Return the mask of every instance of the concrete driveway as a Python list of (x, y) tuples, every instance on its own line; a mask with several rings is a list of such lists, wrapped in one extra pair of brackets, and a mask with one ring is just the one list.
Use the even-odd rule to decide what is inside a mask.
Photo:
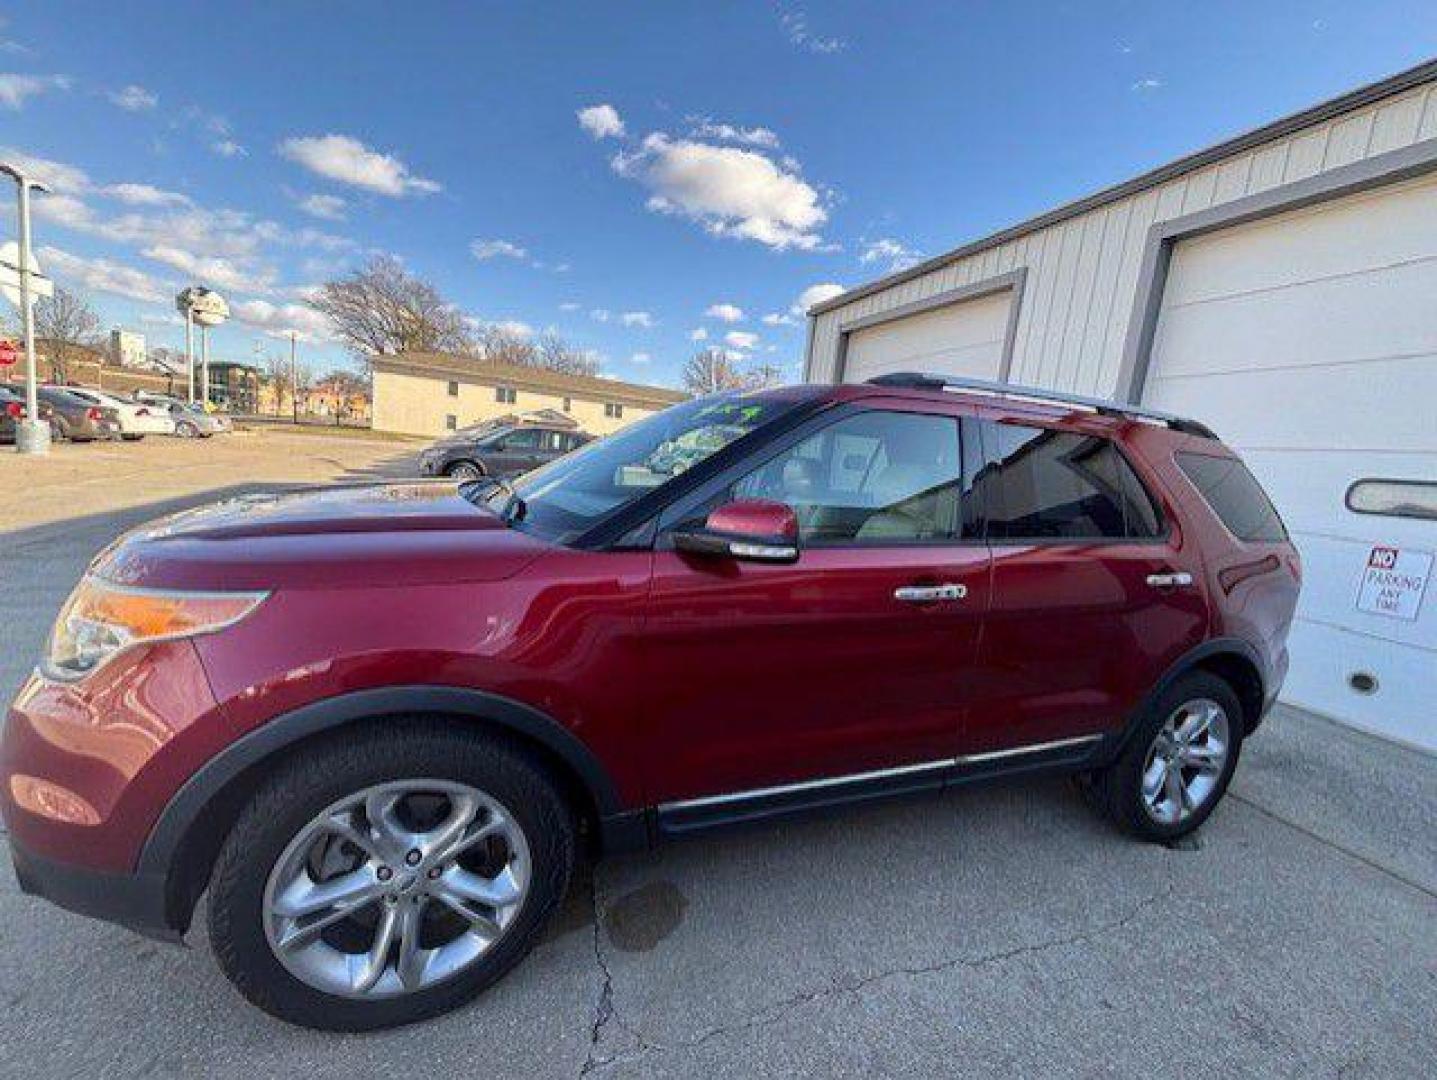
[[(1231, 797), (1194, 841), (1177, 850), (1130, 843), (1093, 817), (1065, 781), (999, 785), (694, 840), (586, 869), (547, 939), (517, 971), (474, 1005), (437, 1021), (374, 1036), (328, 1036), (284, 1026), (249, 1007), (223, 981), (198, 935), (189, 951), (166, 947), (19, 895), (7, 867), (0, 880), (0, 1075), (22, 1076), (335, 1076), (661, 1076), (1011, 1075), (1092, 1077), (1141, 1075), (1414, 1076), (1429, 1073), (1437, 1039), (1437, 761), (1282, 708), (1247, 748)], [(140, 477), (107, 486), (105, 507), (92, 513), (77, 499), (72, 513), (0, 533), (0, 692), (10, 695), (30, 664), (56, 607), (89, 556), (124, 526), (201, 498), (214, 479), (166, 487)], [(330, 476), (403, 473), (407, 462), (390, 447), (348, 447), (333, 451)], [(283, 469), (253, 466), (246, 475), (271, 483)]]

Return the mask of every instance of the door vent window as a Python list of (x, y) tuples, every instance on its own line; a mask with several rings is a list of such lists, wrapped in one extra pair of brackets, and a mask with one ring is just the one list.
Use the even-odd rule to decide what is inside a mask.
[(1399, 479), (1383, 479), (1369, 478), (1355, 481), (1346, 491), (1345, 504), (1351, 512), (1364, 514), (1437, 520), (1437, 482)]
[(974, 485), (990, 540), (1153, 538), (1162, 534), (1162, 525), (1154, 502), (1118, 448), (1108, 439), (1017, 424), (985, 422), (982, 430), (987, 460)]
[(1235, 458), (1189, 453), (1177, 453), (1175, 457), (1177, 464), (1230, 532), (1241, 540), (1252, 542), (1273, 542), (1287, 539), (1287, 534), (1279, 515), (1259, 483), (1243, 462)]

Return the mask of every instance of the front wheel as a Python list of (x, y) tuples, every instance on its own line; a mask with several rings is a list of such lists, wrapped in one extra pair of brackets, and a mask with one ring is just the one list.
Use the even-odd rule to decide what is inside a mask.
[(484, 475), (482, 468), (476, 463), (468, 461), (460, 461), (449, 466), (445, 471), (446, 475), (451, 478), (462, 481), (469, 481), (478, 479)]
[(1193, 671), (1181, 677), (1156, 699), (1141, 719), (1119, 760), (1087, 780), (1089, 796), (1121, 827), (1140, 838), (1162, 842), (1174, 841), (1196, 830), (1211, 814), (1227, 790), (1240, 754), (1244, 724), (1241, 703), (1230, 684), (1209, 672)]
[(573, 819), (552, 777), (524, 748), (502, 738), (471, 731), (405, 724), (315, 746), (284, 766), (267, 781), (242, 813), (219, 855), (211, 887), (209, 930), (221, 968), (250, 1001), (274, 1015), (302, 1026), (352, 1032), (415, 1022), (461, 1005), (503, 975), (529, 951), (567, 889), (575, 853)]

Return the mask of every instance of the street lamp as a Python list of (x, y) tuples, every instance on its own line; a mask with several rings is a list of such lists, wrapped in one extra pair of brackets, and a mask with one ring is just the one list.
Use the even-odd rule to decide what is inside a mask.
[(18, 190), (18, 246), (15, 262), (26, 362), (26, 415), (16, 426), (16, 448), (19, 453), (42, 454), (48, 452), (50, 444), (50, 429), (39, 417), (34, 340), (34, 301), (52, 288), (48, 279), (38, 278), (38, 267), (31, 252), (30, 191), (48, 192), (50, 188), (39, 182), (31, 179), (18, 167), (0, 162), (0, 171), (14, 180)]
[(176, 298), (176, 308), (186, 317), (186, 356), (188, 387), (188, 400), (192, 405), (195, 400), (193, 350), (193, 326), (198, 325), (201, 329), (201, 352), (202, 358), (201, 399), (207, 406), (209, 402), (209, 328), (223, 323), (229, 316), (229, 305), (218, 293), (203, 286), (192, 286), (182, 291)]

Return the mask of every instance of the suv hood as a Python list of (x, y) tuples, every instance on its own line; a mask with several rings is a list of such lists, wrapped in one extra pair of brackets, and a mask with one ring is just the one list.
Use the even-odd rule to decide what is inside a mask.
[(451, 483), (402, 483), (333, 488), (295, 493), (240, 496), (159, 519), (123, 535), (97, 558), (91, 569), (111, 581), (134, 586), (219, 590), (407, 585), (441, 582), (501, 580), (518, 572), (549, 546), (541, 541), (510, 529), (497, 514), (462, 497)]

